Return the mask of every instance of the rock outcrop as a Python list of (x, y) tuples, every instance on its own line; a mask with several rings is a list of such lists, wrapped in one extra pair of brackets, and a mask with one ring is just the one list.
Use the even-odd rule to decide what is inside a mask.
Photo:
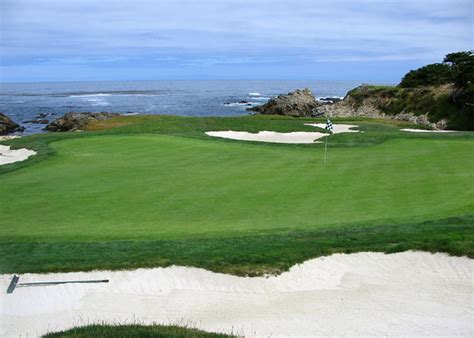
[(16, 123), (10, 118), (3, 113), (0, 113), (0, 135), (4, 135), (15, 132), (20, 132), (24, 130), (25, 128), (21, 126)]
[(253, 107), (247, 109), (261, 114), (282, 115), (297, 117), (333, 116), (342, 117), (361, 116), (375, 118), (384, 118), (410, 122), (416, 124), (436, 129), (448, 129), (471, 130), (468, 121), (464, 123), (466, 114), (456, 105), (456, 101), (453, 96), (456, 92), (454, 84), (445, 84), (436, 86), (427, 86), (412, 88), (405, 88), (398, 86), (380, 86), (362, 85), (351, 90), (347, 93), (343, 100), (339, 100), (332, 98), (323, 98), (318, 102), (309, 89), (298, 89), (294, 92), (284, 95), (280, 95), (271, 99), (264, 105)]
[(347, 117), (352, 116), (360, 116), (378, 118), (387, 118), (410, 122), (416, 124), (437, 129), (446, 129), (449, 125), (449, 116), (446, 116), (446, 110), (453, 111), (457, 110), (451, 102), (450, 97), (453, 90), (452, 85), (432, 86), (417, 88), (403, 88), (396, 86), (375, 86), (363, 85), (349, 91), (343, 100), (330, 105), (324, 105), (317, 108), (317, 110), (321, 115)]
[(48, 124), (49, 122), (49, 120), (45, 119), (33, 119), (35, 120), (31, 120), (23, 121), (23, 123), (36, 124)]
[(284, 95), (280, 95), (271, 99), (266, 103), (260, 106), (253, 107), (246, 109), (248, 110), (257, 112), (261, 114), (276, 115), (281, 115), (299, 117), (303, 117), (314, 116), (317, 108), (323, 104), (317, 101), (313, 95), (310, 89), (306, 88), (307, 89), (298, 89), (295, 91)]
[(112, 118), (121, 115), (117, 113), (103, 112), (96, 113), (90, 112), (70, 112), (48, 124), (44, 129), (50, 131), (68, 131), (85, 130), (89, 122), (99, 120), (104, 120)]

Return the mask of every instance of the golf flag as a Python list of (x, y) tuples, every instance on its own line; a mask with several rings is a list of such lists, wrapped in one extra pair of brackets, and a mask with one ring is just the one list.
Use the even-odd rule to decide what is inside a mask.
[(329, 131), (332, 135), (333, 131), (333, 125), (330, 119), (328, 118), (327, 117), (327, 121), (325, 129)]

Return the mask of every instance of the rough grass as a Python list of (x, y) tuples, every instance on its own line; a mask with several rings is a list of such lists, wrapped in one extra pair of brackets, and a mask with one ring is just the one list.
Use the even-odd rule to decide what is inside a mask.
[(201, 330), (176, 326), (154, 325), (147, 326), (143, 325), (89, 325), (87, 326), (79, 327), (64, 331), (48, 334), (42, 337), (49, 338), (58, 338), (62, 337), (77, 338), (86, 338), (139, 337), (159, 338), (163, 337), (178, 338), (216, 338), (235, 337), (234, 335), (230, 335), (206, 332)]
[(474, 259), (474, 214), (451, 218), (417, 223), (397, 224), (383, 224), (376, 226), (355, 227), (350, 224), (336, 228), (302, 231), (269, 232), (265, 234), (234, 237), (201, 238), (174, 240), (141, 240), (69, 242), (0, 242), (0, 273), (10, 273), (72, 271), (87, 271), (99, 269), (113, 270), (176, 265), (201, 267), (212, 271), (228, 273), (243, 276), (253, 276), (280, 273), (305, 260), (335, 253), (350, 253), (364, 251), (373, 251), (391, 253), (409, 250), (418, 250), (434, 252), (443, 252), (458, 256), (466, 255)]
[(120, 127), (94, 132), (45, 134), (9, 141), (15, 147), (26, 146), (38, 150), (39, 154), (26, 162), (5, 166), (0, 169), (0, 272), (36, 272), (147, 267), (175, 264), (198, 266), (242, 275), (284, 271), (294, 264), (310, 258), (335, 252), (425, 250), (472, 256), (473, 164), (473, 135), (469, 133), (435, 135), (402, 133), (393, 125), (357, 121), (364, 133), (330, 136), (328, 164), (322, 166), (322, 145), (287, 145), (252, 143), (209, 138), (203, 132), (209, 130), (316, 130), (302, 125), (305, 120), (269, 117), (213, 118), (191, 118), (136, 116), (124, 118)]

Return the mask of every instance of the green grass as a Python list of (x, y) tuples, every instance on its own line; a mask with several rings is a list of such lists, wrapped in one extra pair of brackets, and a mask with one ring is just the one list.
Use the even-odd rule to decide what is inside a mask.
[(3, 271), (20, 273), (31, 272), (82, 271), (101, 269), (130, 269), (145, 267), (180, 265), (202, 267), (215, 272), (222, 272), (244, 276), (253, 276), (286, 271), (295, 264), (303, 262), (308, 259), (334, 253), (350, 253), (364, 251), (374, 251), (391, 253), (405, 251), (410, 249), (434, 252), (440, 251), (455, 255), (466, 255), (474, 258), (474, 214), (440, 220), (402, 224), (383, 224), (375, 226), (356, 227), (348, 225), (325, 229), (302, 231), (277, 231), (259, 235), (250, 235), (234, 237), (202, 238), (171, 240), (146, 240), (96, 241), (80, 242), (76, 241), (60, 242), (5, 242), (0, 244), (0, 265)]
[(15, 147), (28, 146), (38, 150), (40, 155), (25, 162), (4, 167), (0, 179), (0, 272), (89, 270), (99, 268), (117, 269), (176, 264), (197, 266), (239, 274), (259, 274), (286, 270), (290, 266), (306, 259), (336, 252), (352, 252), (368, 250), (388, 252), (417, 249), (473, 256), (472, 210), (474, 206), (473, 135), (466, 133), (435, 135), (417, 135), (399, 132), (395, 125), (357, 121), (364, 133), (335, 135), (330, 138), (327, 165), (322, 164), (323, 145), (288, 145), (251, 143), (210, 138), (203, 133), (208, 130), (315, 130), (297, 119), (252, 117), (223, 118), (135, 117), (110, 121), (116, 128), (91, 132), (38, 135), (9, 142)]
[(187, 328), (176, 326), (152, 325), (153, 326), (133, 325), (90, 325), (82, 327), (74, 328), (70, 330), (47, 334), (43, 337), (48, 338), (58, 338), (62, 337), (79, 338), (89, 338), (130, 337), (168, 338), (218, 338), (235, 337), (231, 335), (211, 333), (195, 329)]

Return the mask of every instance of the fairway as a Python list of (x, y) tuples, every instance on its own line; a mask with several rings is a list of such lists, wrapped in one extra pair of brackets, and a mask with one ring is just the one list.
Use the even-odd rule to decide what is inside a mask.
[(468, 212), (472, 208), (473, 190), (465, 188), (472, 182), (473, 172), (466, 171), (466, 153), (471, 145), (468, 141), (396, 140), (372, 147), (330, 150), (327, 165), (322, 165), (322, 150), (259, 146), (240, 143), (227, 143), (159, 135), (111, 136), (81, 138), (52, 143), (58, 155), (36, 165), (2, 176), (0, 194), (7, 197), (1, 204), (0, 237), (5, 238), (32, 238), (44, 240), (73, 240), (174, 238), (197, 235), (220, 235), (288, 229), (311, 229), (338, 224), (376, 223), (439, 218)]

